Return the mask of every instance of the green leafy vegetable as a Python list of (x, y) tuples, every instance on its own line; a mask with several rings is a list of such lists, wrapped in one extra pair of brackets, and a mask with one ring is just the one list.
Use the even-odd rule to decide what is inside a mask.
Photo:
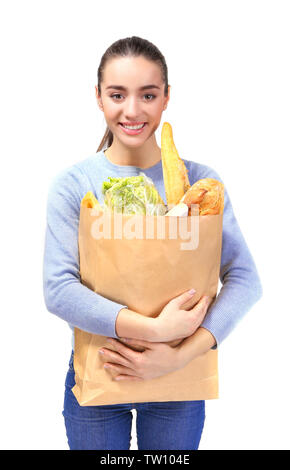
[(102, 192), (104, 196), (104, 203), (107, 208), (113, 211), (127, 215), (133, 214), (154, 215), (164, 215), (166, 212), (166, 207), (152, 180), (143, 173), (138, 176), (126, 177), (108, 177), (109, 181), (103, 182), (102, 188)]

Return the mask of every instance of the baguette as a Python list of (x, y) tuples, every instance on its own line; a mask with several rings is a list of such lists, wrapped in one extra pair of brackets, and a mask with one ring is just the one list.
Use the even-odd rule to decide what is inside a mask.
[(190, 187), (187, 170), (183, 161), (180, 157), (174, 144), (173, 138), (172, 127), (168, 122), (164, 122), (163, 125), (161, 135), (161, 151), (163, 174), (167, 205), (170, 209), (172, 205), (177, 205), (181, 199)]

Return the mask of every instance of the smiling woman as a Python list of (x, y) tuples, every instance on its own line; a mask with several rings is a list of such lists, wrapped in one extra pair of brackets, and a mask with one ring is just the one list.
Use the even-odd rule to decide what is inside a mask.
[[(132, 381), (141, 383), (142, 390), (148, 390), (148, 379), (154, 380), (183, 368), (192, 360), (215, 348), (232, 330), (241, 318), (261, 296), (262, 291), (258, 273), (234, 214), (226, 188), (224, 205), (223, 236), (220, 277), (223, 286), (214, 302), (210, 305), (201, 298), (190, 311), (185, 306), (194, 294), (190, 289), (171, 299), (155, 318), (147, 317), (123, 304), (102, 295), (82, 283), (80, 272), (80, 261), (78, 241), (81, 203), (83, 197), (90, 191), (98, 201), (103, 202), (102, 183), (109, 178), (138, 176), (141, 169), (153, 182), (163, 201), (167, 201), (165, 192), (161, 150), (157, 143), (155, 134), (170, 98), (166, 63), (164, 57), (155, 45), (144, 39), (134, 36), (116, 41), (105, 52), (99, 65), (96, 92), (97, 103), (106, 120), (107, 128), (96, 154), (70, 167), (55, 179), (50, 188), (47, 206), (47, 224), (44, 255), (44, 295), (47, 309), (69, 323), (71, 328), (113, 339), (99, 353), (107, 369), (101, 370), (106, 375), (112, 371), (117, 380), (113, 386), (129, 388)], [(198, 396), (203, 400), (148, 402), (93, 406), (80, 406), (72, 390), (75, 385), (74, 345), (67, 375), (63, 412), (70, 449), (130, 449), (132, 408), (136, 409), (138, 449), (193, 450), (198, 448), (205, 419), (204, 394)], [(203, 178), (213, 178), (223, 183), (217, 172), (205, 165), (185, 159), (181, 164), (187, 169), (190, 185)], [(180, 337), (179, 331), (182, 326), (185, 339), (175, 348), (165, 342), (169, 335), (172, 342)], [(120, 269), (113, 282), (123, 285)], [(134, 276), (134, 283), (130, 284), (133, 294), (137, 295), (137, 283)], [(104, 271), (100, 270), (99, 280), (103, 281)], [(166, 386), (162, 398), (168, 398)], [(133, 346), (143, 348), (137, 352)], [(144, 296), (139, 300), (144, 304)]]

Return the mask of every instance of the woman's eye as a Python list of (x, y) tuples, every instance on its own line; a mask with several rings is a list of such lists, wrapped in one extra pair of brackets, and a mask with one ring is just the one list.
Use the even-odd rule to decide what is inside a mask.
[(115, 98), (117, 96), (122, 96), (119, 94), (115, 94), (110, 96), (113, 98)]
[(151, 94), (147, 94), (143, 96), (150, 96), (153, 98), (147, 101), (152, 101), (155, 97), (155, 95)]

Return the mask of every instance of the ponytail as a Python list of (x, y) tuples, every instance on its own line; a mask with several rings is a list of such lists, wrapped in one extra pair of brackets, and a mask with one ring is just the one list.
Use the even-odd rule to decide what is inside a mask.
[(107, 126), (107, 128), (99, 146), (97, 150), (97, 152), (98, 152), (111, 146), (113, 141), (113, 134), (109, 128)]

